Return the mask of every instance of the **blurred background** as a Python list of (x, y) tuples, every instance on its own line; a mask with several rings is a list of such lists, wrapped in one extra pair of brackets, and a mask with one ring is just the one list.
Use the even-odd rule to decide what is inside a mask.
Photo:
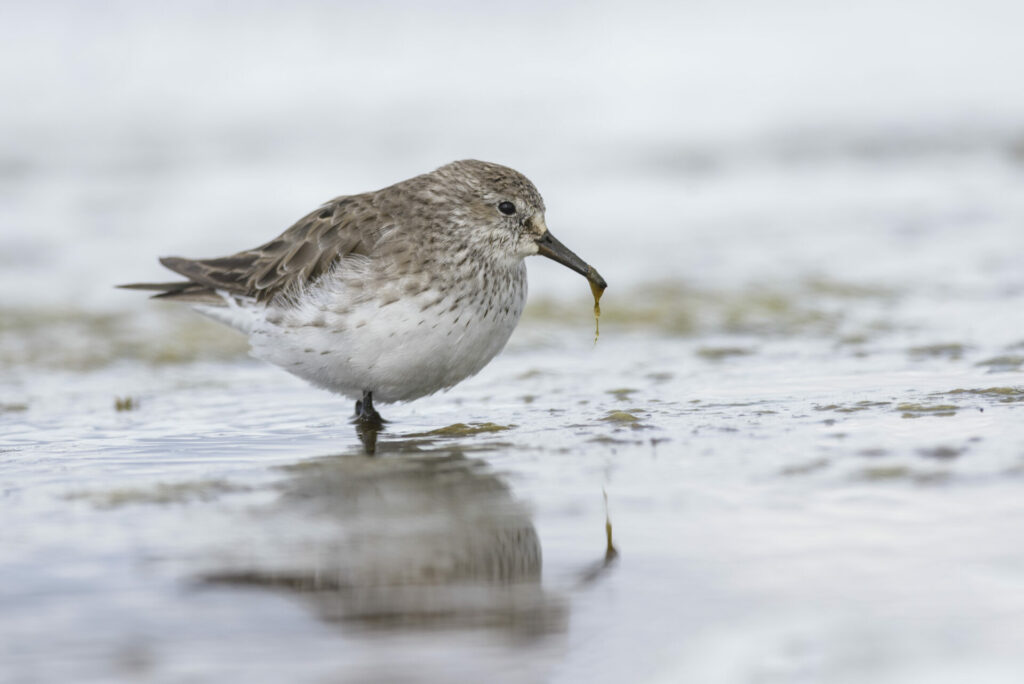
[[(1020, 546), (1024, 368), (1024, 4), (1016, 0), (514, 2), (4, 1), (0, 2), (0, 513), (0, 656), (16, 681), (422, 681), (536, 681), (869, 682), (1016, 681), (1024, 664), (1024, 547)], [(530, 259), (530, 305), (505, 355), (455, 391), (385, 412), (396, 420), (376, 462), (362, 458), (344, 403), (245, 358), (245, 341), (181, 307), (155, 304), (114, 284), (169, 279), (157, 256), (223, 256), (270, 239), (327, 198), (379, 188), (463, 157), (499, 162), (525, 173), (545, 195), (550, 229), (608, 279), (600, 341), (593, 345), (590, 293), (582, 278), (552, 263)], [(611, 571), (578, 572), (605, 554), (603, 489), (607, 491), (622, 558)], [(470, 568), (449, 593), (415, 592), (417, 573), (442, 577), (450, 566)], [(495, 594), (478, 584), (508, 552), (517, 592)], [(341, 566), (339, 584), (309, 582)], [(429, 544), (409, 540), (426, 519)], [(491, 560), (447, 563), (462, 553)], [(500, 622), (500, 639), (479, 635)], [(469, 432), (434, 432), (461, 422)]]
[[(705, 284), (779, 278), (810, 270), (873, 281), (901, 276), (890, 264), (913, 250), (916, 262), (931, 267), (949, 255), (907, 234), (928, 230), (972, 232), (1005, 208), (1020, 212), (1019, 174), (1024, 154), (1024, 91), (1017, 87), (1024, 49), (1017, 33), (1024, 9), (1013, 1), (822, 3), (798, 0), (515, 4), (314, 2), (8, 2), (2, 7), (0, 84), (5, 102), (0, 118), (0, 306), (136, 309), (138, 296), (110, 290), (111, 283), (164, 277), (156, 255), (211, 256), (244, 248), (273, 236), (318, 203), (337, 195), (375, 189), (462, 157), (506, 163), (532, 178), (547, 198), (550, 226), (586, 258), (603, 265), (614, 290), (641, 279), (675, 278)], [(549, 267), (533, 264), (534, 292), (552, 295), (580, 284)]]

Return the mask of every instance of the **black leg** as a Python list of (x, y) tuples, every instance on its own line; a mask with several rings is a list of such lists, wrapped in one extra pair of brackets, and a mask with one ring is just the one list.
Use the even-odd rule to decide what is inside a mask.
[(356, 402), (356, 420), (360, 423), (374, 425), (378, 427), (383, 426), (384, 420), (374, 408), (372, 398), (372, 392), (364, 390), (362, 398)]
[(357, 435), (362, 442), (366, 453), (372, 456), (375, 452), (378, 432), (383, 429), (384, 421), (378, 412), (374, 409), (372, 401), (372, 392), (364, 391), (362, 399), (356, 402), (356, 411), (355, 422)]

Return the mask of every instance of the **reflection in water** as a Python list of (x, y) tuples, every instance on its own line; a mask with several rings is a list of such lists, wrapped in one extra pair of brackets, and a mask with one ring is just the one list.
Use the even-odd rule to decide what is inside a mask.
[(384, 430), (383, 424), (378, 425), (366, 422), (357, 421), (355, 423), (356, 434), (363, 446), (364, 450), (367, 455), (375, 455), (376, 449), (378, 434)]
[(541, 587), (541, 546), (527, 509), (513, 497), (507, 485), (480, 460), (467, 458), (461, 451), (438, 447), (430, 440), (381, 440), (373, 457), (355, 452), (302, 462), (286, 468), (288, 477), (279, 485), (283, 493), (273, 505), (256, 512), (261, 538), (245, 546), (246, 559), (233, 559), (204, 578), (210, 582), (271, 587), (297, 592), (310, 600), (322, 619), (365, 628), (498, 628), (516, 635), (541, 635), (564, 631), (567, 616), (564, 602)]
[(604, 557), (583, 570), (580, 574), (578, 584), (582, 586), (592, 583), (605, 575), (619, 557), (619, 553), (613, 542), (613, 529), (608, 504), (607, 492), (602, 490), (605, 507), (605, 525), (606, 547)]

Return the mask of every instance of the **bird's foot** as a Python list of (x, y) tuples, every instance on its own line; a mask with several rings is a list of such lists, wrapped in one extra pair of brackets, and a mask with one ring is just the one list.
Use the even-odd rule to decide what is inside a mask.
[(373, 405), (371, 392), (364, 392), (362, 400), (357, 400), (355, 408), (355, 417), (354, 422), (365, 427), (371, 427), (380, 430), (386, 421), (381, 416), (375, 409)]
[(367, 455), (373, 455), (376, 449), (377, 433), (383, 429), (385, 421), (373, 407), (371, 392), (364, 392), (362, 399), (356, 402), (354, 422), (356, 426), (356, 433), (363, 445)]

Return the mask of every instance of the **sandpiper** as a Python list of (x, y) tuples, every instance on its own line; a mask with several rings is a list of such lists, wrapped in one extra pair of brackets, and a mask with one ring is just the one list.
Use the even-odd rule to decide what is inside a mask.
[(318, 386), (355, 399), (357, 420), (378, 425), (383, 421), (372, 403), (409, 401), (448, 388), (481, 370), (505, 345), (519, 319), (527, 296), (525, 257), (540, 253), (587, 277), (597, 296), (607, 286), (600, 274), (550, 234), (544, 220), (545, 205), (535, 186), (523, 175), (502, 165), (465, 159), (373, 192), (334, 198), (302, 218), (276, 238), (260, 246), (229, 256), (209, 259), (161, 258), (161, 264), (187, 279), (178, 282), (128, 284), (120, 287), (160, 291), (153, 297), (192, 303), (195, 309), (248, 335), (253, 355), (274, 364)]

